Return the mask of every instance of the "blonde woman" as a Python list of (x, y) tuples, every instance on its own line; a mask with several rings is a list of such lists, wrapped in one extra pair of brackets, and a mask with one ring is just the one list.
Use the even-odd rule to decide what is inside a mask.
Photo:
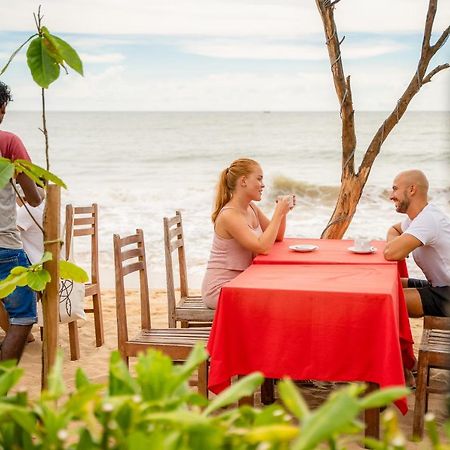
[(210, 256), (202, 286), (202, 297), (207, 307), (212, 309), (216, 308), (221, 287), (226, 283), (234, 278), (251, 264), (255, 255), (268, 253), (275, 241), (281, 241), (284, 236), (287, 214), (293, 206), (295, 201), (295, 195), (279, 196), (272, 218), (269, 220), (253, 202), (261, 200), (262, 193), (264, 188), (263, 173), (259, 164), (254, 160), (243, 158), (234, 161), (231, 165), (222, 171), (219, 180), (212, 219), (214, 226), (214, 236)]

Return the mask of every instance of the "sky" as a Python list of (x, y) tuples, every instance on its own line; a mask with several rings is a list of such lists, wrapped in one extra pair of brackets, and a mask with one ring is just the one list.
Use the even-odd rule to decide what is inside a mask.
[[(339, 107), (334, 89), (321, 19), (314, 0), (40, 0), (7, 0), (7, 7), (0, 17), (0, 67), (5, 65), (10, 54), (35, 31), (33, 14), (41, 3), (44, 25), (54, 34), (67, 41), (76, 49), (84, 63), (84, 78), (71, 71), (68, 76), (62, 72), (60, 79), (50, 86), (46, 97), (48, 110), (93, 111), (333, 111)], [(342, 0), (336, 5), (335, 19), (340, 39), (345, 38), (341, 46), (345, 74), (351, 76), (354, 108), (359, 111), (392, 110), (414, 74), (418, 63), (428, 0), (380, 0), (373, 2), (358, 0)], [(18, 110), (40, 110), (40, 90), (32, 80), (26, 64), (26, 52), (22, 49), (1, 79), (13, 89), (14, 101), (9, 107)], [(409, 110), (450, 110), (450, 68), (434, 77), (411, 102)], [(434, 26), (434, 40), (450, 22), (449, 0), (440, 0)], [(430, 63), (429, 70), (450, 59), (450, 46), (448, 42)]]

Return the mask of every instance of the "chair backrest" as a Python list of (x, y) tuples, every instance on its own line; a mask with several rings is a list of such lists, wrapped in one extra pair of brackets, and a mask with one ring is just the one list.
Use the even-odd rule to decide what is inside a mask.
[[(113, 235), (114, 256), (115, 264), (116, 296), (116, 304), (119, 347), (128, 340), (128, 334), (125, 289), (125, 277), (130, 274), (135, 272), (139, 272), (139, 282), (141, 314), (141, 325), (142, 329), (147, 330), (151, 329), (151, 323), (148, 282), (144, 238), (142, 229), (137, 229), (135, 234), (121, 238), (117, 233)], [(130, 262), (129, 260), (135, 260)]]
[(427, 329), (450, 330), (450, 317), (425, 316), (424, 315), (424, 320), (423, 329)]
[(181, 297), (185, 297), (188, 296), (188, 286), (184, 237), (181, 213), (178, 209), (175, 216), (170, 218), (165, 217), (163, 221), (164, 225), (165, 260), (166, 266), (167, 294), (169, 298), (169, 308), (172, 295), (174, 303), (175, 301), (174, 268), (173, 252), (177, 249), (180, 286)]
[(99, 284), (98, 241), (98, 207), (96, 203), (94, 203), (90, 206), (84, 207), (75, 207), (71, 204), (66, 205), (66, 215), (65, 246), (65, 256), (68, 260), (70, 250), (72, 246), (72, 239), (81, 236), (91, 236), (90, 244), (91, 254), (91, 275), (90, 280), (92, 284)]

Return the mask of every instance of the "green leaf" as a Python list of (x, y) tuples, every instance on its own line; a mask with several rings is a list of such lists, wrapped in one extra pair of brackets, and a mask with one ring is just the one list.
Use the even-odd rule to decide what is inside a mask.
[(410, 392), (409, 388), (401, 387), (393, 387), (377, 390), (370, 394), (359, 400), (360, 407), (363, 409), (379, 408), (388, 405), (397, 400), (407, 396)]
[(58, 78), (60, 73), (59, 65), (51, 55), (43, 44), (43, 37), (39, 36), (32, 40), (27, 51), (27, 62), (34, 80), (41, 88), (48, 88), (50, 84)]
[(18, 275), (28, 271), (26, 267), (21, 266), (17, 266), (13, 268), (12, 268), (10, 272), (10, 273), (14, 275)]
[(43, 42), (47, 50), (52, 57), (58, 64), (62, 65), (64, 59), (62, 55), (60, 53), (56, 43), (46, 27), (42, 25), (41, 30), (42, 36), (44, 37)]
[[(17, 170), (22, 170), (36, 181), (35, 178), (43, 178), (65, 189), (67, 189), (66, 185), (58, 176), (51, 172), (27, 160), (18, 159), (14, 161), (14, 166), (15, 164)], [(27, 168), (28, 172), (25, 171)]]
[(0, 403), (0, 415), (2, 424), (5, 422), (5, 418), (10, 417), (18, 425), (26, 431), (31, 434), (35, 434), (36, 430), (36, 419), (29, 409), (21, 406), (10, 404), (4, 403)]
[(205, 348), (205, 343), (197, 342), (195, 345), (188, 358), (182, 366), (179, 366), (180, 370), (178, 375), (181, 381), (187, 380), (201, 363), (207, 360), (208, 354)]
[(79, 389), (80, 389), (91, 384), (88, 378), (85, 373), (81, 368), (77, 368), (76, 375), (76, 379), (75, 377), (76, 383), (76, 388)]
[(284, 379), (278, 383), (278, 391), (280, 397), (287, 409), (299, 419), (303, 419), (311, 414), (310, 413), (308, 406), (293, 382), (289, 379)]
[(236, 383), (235, 383), (222, 392), (212, 400), (208, 407), (203, 411), (203, 415), (207, 415), (216, 410), (236, 402), (243, 397), (251, 395), (261, 385), (264, 380), (264, 376), (259, 372), (255, 372), (241, 379)]
[(292, 447), (293, 450), (306, 450), (315, 449), (318, 444), (332, 438), (333, 435), (340, 432), (348, 427), (358, 415), (360, 410), (357, 398), (353, 397), (348, 389), (342, 389), (333, 396), (328, 399), (326, 403), (317, 409), (304, 420), (302, 424), (302, 432), (299, 438)]
[(88, 281), (89, 277), (85, 270), (73, 263), (69, 261), (63, 260), (59, 260), (60, 278), (69, 279), (75, 281), (75, 282), (84, 283)]
[(275, 424), (273, 425), (269, 425), (251, 428), (245, 435), (245, 440), (251, 443), (255, 443), (271, 441), (290, 441), (297, 437), (299, 433), (299, 428), (292, 425)]
[(27, 281), (28, 286), (32, 289), (36, 291), (43, 291), (48, 282), (50, 282), (51, 278), (50, 274), (46, 269), (42, 269), (38, 271), (32, 271), (28, 272)]
[(41, 259), (38, 263), (32, 265), (31, 267), (35, 268), (35, 267), (40, 265), (44, 263), (52, 260), (53, 259), (52, 254), (51, 252), (45, 251)]
[(0, 160), (0, 189), (2, 189), (7, 185), (9, 181), (14, 175), (14, 165), (9, 159), (1, 157)]
[(0, 299), (8, 296), (15, 290), (17, 286), (22, 286), (26, 285), (27, 276), (28, 274), (28, 270), (17, 275), (13, 274), (8, 275), (5, 279), (0, 281)]
[(62, 371), (63, 365), (63, 359), (62, 352), (58, 351), (55, 362), (49, 373), (48, 378), (48, 387), (46, 391), (43, 395), (43, 397), (55, 400), (59, 399), (63, 395), (65, 391), (65, 387), (63, 379)]
[(128, 368), (120, 355), (119, 351), (113, 351), (110, 356), (109, 375), (109, 395), (113, 396), (129, 394), (139, 394), (140, 392), (139, 386), (135, 379), (130, 374)]
[(70, 67), (81, 75), (83, 75), (83, 66), (82, 62), (77, 53), (67, 42), (60, 38), (54, 35), (50, 35), (52, 43), (56, 44), (59, 53), (63, 58), (64, 60)]
[(8, 368), (2, 367), (2, 369), (7, 369), (0, 375), (0, 397), (5, 396), (9, 391), (17, 382), (21, 378), (23, 374), (23, 369), (13, 366)]

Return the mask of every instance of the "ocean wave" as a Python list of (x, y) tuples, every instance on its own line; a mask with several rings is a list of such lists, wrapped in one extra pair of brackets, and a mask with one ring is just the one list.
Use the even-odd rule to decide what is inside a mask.
[[(270, 195), (271, 199), (275, 198), (279, 195), (294, 193), (297, 197), (297, 202), (316, 202), (319, 200), (325, 206), (333, 205), (338, 197), (340, 186), (320, 185), (302, 181), (295, 180), (285, 176), (279, 175), (273, 179)], [(390, 189), (372, 185), (369, 182), (364, 188), (361, 199), (366, 202), (374, 204), (383, 201), (389, 201)], [(448, 203), (450, 195), (450, 186), (445, 186), (440, 188), (430, 189), (429, 197), (431, 201), (437, 200), (441, 203)]]
[(302, 181), (298, 181), (284, 176), (278, 176), (274, 178), (271, 190), (271, 196), (275, 198), (279, 195), (294, 193), (300, 202), (303, 199), (312, 201), (315, 200), (319, 200), (326, 204), (332, 204), (336, 201), (340, 187), (338, 186), (334, 186), (318, 185)]

